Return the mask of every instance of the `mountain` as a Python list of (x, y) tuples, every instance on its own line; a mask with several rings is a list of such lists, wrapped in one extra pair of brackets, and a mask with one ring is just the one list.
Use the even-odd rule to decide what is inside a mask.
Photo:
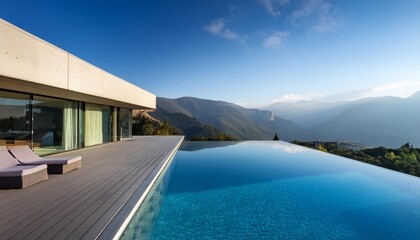
[(226, 134), (240, 140), (273, 140), (274, 133), (278, 133), (281, 140), (289, 141), (296, 140), (304, 141), (321, 139), (323, 141), (348, 141), (355, 142), (370, 146), (398, 147), (408, 142), (416, 146), (420, 146), (420, 131), (418, 131), (420, 124), (420, 91), (409, 98), (387, 97), (366, 98), (354, 101), (345, 101), (333, 103), (325, 103), (318, 101), (304, 101), (296, 103), (278, 103), (271, 105), (263, 110), (255, 109), (248, 109), (229, 102), (208, 100), (190, 97), (184, 97), (176, 99), (157, 98), (157, 111), (150, 114), (159, 120), (168, 122), (188, 136)]
[(404, 99), (393, 97), (380, 97), (382, 98), (367, 99), (363, 101), (358, 101), (331, 120), (325, 122), (314, 128), (311, 134), (325, 140), (347, 140), (361, 143), (367, 145), (393, 147), (398, 147), (407, 142), (419, 146), (420, 144), (420, 132), (418, 131), (420, 118), (420, 110), (418, 107), (420, 104), (420, 99), (410, 98)]
[(208, 100), (190, 97), (185, 97), (174, 99), (163, 98), (159, 97), (157, 100), (157, 109), (155, 113), (151, 113), (152, 116), (162, 121), (172, 119), (173, 114), (182, 114), (199, 122), (205, 125), (211, 125), (222, 132), (241, 140), (271, 140), (276, 132), (279, 134), (280, 139), (287, 141), (298, 139), (304, 139), (305, 135), (303, 130), (291, 121), (277, 117), (273, 112), (265, 110), (251, 109), (244, 108), (235, 104), (222, 101), (218, 101)]
[(207, 139), (212, 138), (216, 138), (225, 134), (222, 131), (210, 125), (206, 125), (202, 123), (195, 118), (187, 115), (181, 112), (174, 112), (170, 113), (158, 106), (156, 111), (149, 113), (152, 117), (161, 121), (166, 121), (173, 127), (180, 131), (181, 134), (185, 135), (187, 140), (196, 139), (199, 137)]
[(357, 142), (365, 145), (394, 147), (398, 147), (407, 142), (420, 147), (420, 131), (418, 131), (420, 119), (420, 91), (410, 97), (405, 99), (396, 97), (385, 97), (367, 98), (355, 101), (331, 103), (314, 102), (280, 103), (271, 105), (266, 108), (276, 112), (279, 116), (290, 119), (306, 131), (306, 136), (310, 139), (320, 139), (326, 141), (348, 141)]
[(278, 115), (286, 119), (289, 119), (297, 124), (303, 128), (307, 130), (312, 128), (324, 122), (332, 119), (338, 115), (343, 109), (347, 107), (345, 102), (331, 103), (324, 103), (316, 101), (299, 101), (301, 102), (289, 103), (275, 103), (269, 106), (264, 108), (265, 110), (272, 111)]

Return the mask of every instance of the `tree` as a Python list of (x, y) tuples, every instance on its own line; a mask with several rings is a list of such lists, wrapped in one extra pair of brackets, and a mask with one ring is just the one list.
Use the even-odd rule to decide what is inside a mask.
[(316, 148), (317, 150), (325, 152), (328, 152), (324, 145), (322, 144), (318, 144)]
[(394, 151), (393, 153), (392, 151), (387, 153), (386, 152), (385, 157), (389, 159), (394, 160), (396, 157), (394, 153)]
[(279, 139), (278, 135), (277, 134), (276, 132), (275, 135), (273, 139), (274, 141), (278, 141)]

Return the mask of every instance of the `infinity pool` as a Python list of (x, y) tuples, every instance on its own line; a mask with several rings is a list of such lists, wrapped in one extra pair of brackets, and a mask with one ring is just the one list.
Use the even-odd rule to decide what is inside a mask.
[(121, 239), (420, 239), (420, 179), (401, 173), (283, 142), (259, 142), (185, 142), (153, 191), (139, 209), (124, 233)]

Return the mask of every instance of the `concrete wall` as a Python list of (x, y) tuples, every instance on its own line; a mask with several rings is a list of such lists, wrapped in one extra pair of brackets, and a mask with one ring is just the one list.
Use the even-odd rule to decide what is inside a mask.
[(106, 72), (101, 69), (94, 66), (28, 33), (5, 21), (0, 18), (0, 88), (18, 91), (23, 91), (32, 93), (69, 99), (137, 109), (142, 108), (148, 108), (152, 109), (156, 108), (156, 96), (126, 81)]

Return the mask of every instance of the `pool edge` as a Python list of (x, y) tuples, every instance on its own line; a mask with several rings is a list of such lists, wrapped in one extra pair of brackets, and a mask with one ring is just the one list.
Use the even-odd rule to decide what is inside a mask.
[[(112, 221), (112, 219), (109, 223), (101, 232), (95, 239), (113, 239), (118, 240), (120, 238), (132, 219), (136, 212), (140, 207), (161, 175), (165, 168), (171, 163), (180, 147), (184, 141), (185, 137), (183, 136), (178, 143), (167, 156), (160, 168), (139, 198), (129, 212), (129, 214), (125, 218), (122, 223), (116, 226), (114, 230), (107, 230), (107, 229)], [(117, 217), (121, 210), (127, 203), (122, 206), (119, 212), (113, 217), (113, 219)], [(106, 236), (105, 232), (111, 235)], [(115, 229), (119, 229), (116, 232)], [(141, 188), (141, 186), (138, 187)]]

